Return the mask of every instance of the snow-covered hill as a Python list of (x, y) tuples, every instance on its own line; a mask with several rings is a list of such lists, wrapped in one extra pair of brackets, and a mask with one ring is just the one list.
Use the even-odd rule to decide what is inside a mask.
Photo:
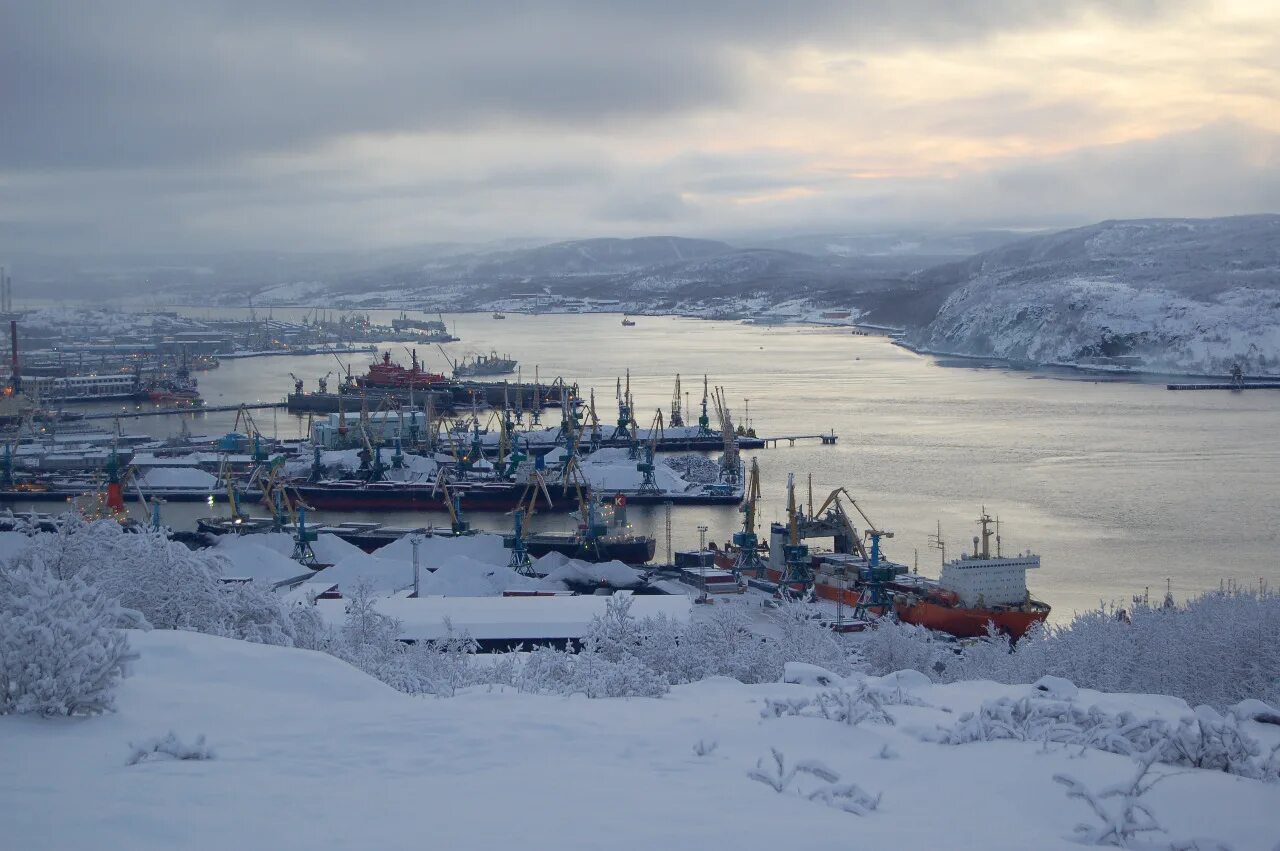
[(955, 287), (932, 322), (918, 334), (917, 341), (928, 348), (1041, 362), (1071, 361), (1137, 355), (1147, 366), (1178, 371), (1224, 373), (1236, 362), (1252, 373), (1280, 372), (1280, 215), (1264, 215), (1214, 219), (1113, 221), (1025, 240), (922, 275), (935, 287)]
[[(961, 716), (999, 698), (1096, 708), (1102, 717), (1130, 711), (1129, 724), (1190, 715), (1186, 704), (1168, 697), (1090, 693), (1047, 695), (1032, 688), (983, 682), (931, 685), (919, 674), (850, 680), (845, 693), (875, 693), (881, 710), (848, 724), (834, 703), (823, 718), (816, 703), (832, 689), (815, 684), (820, 670), (797, 666), (787, 682), (747, 686), (722, 677), (679, 687), (662, 699), (594, 699), (518, 693), (501, 687), (466, 688), (453, 699), (413, 697), (395, 691), (329, 655), (176, 631), (157, 631), (128, 636), (140, 658), (119, 691), (117, 712), (93, 718), (0, 717), (0, 845), (32, 851), (75, 848), (186, 849), (266, 848), (639, 849), (696, 847), (710, 842), (744, 851), (857, 847), (980, 849), (1079, 849), (1072, 832), (1077, 824), (1100, 825), (1084, 801), (1070, 799), (1054, 775), (1068, 775), (1091, 790), (1128, 782), (1136, 773), (1133, 760), (1097, 749), (1033, 740), (944, 742), (946, 730), (977, 728)], [(1143, 835), (1157, 847), (1216, 848), (1219, 844), (1169, 844), (1208, 836), (1239, 851), (1273, 847), (1280, 786), (1219, 771), (1156, 766), (1161, 781), (1141, 798), (1166, 832)], [(158, 753), (128, 765), (172, 731), (193, 759), (177, 760)], [(1256, 722), (1244, 722), (1252, 734), (1276, 736)]]

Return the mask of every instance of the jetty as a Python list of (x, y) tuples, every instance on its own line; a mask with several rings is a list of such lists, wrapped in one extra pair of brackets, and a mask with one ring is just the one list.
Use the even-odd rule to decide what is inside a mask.
[(761, 438), (763, 446), (776, 448), (783, 441), (787, 441), (790, 446), (794, 446), (797, 441), (806, 440), (818, 440), (824, 445), (836, 445), (838, 437), (833, 430), (827, 433), (819, 434), (773, 436)]
[(1280, 389), (1280, 379), (1271, 381), (1248, 381), (1240, 383), (1230, 382), (1196, 383), (1171, 383), (1166, 385), (1167, 389), (1177, 391), (1210, 390), (1217, 390), (1238, 391), (1256, 389)]
[(140, 409), (131, 411), (109, 412), (94, 412), (79, 414), (75, 419), (82, 420), (104, 420), (190, 414), (239, 411), (243, 409), (252, 410), (286, 408), (286, 402), (259, 402), (239, 404), (215, 405), (198, 405), (158, 408)]

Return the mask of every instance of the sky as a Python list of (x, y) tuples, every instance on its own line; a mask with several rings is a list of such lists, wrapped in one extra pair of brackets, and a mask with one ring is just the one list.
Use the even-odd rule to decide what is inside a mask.
[(155, 0), (0, 0), (0, 253), (372, 249), (434, 242), (661, 234), (719, 236), (858, 231), (907, 226), (960, 228), (1065, 226), (1112, 218), (1280, 212), (1280, 0), (695, 0), (487, 2)]

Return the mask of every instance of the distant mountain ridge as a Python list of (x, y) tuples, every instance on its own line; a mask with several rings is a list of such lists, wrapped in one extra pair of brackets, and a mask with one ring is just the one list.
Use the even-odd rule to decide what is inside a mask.
[(1158, 219), (1107, 221), (1081, 228), (1025, 239), (958, 262), (930, 269), (917, 277), (917, 284), (946, 295), (935, 317), (913, 337), (920, 345), (933, 349), (991, 355), (1040, 363), (1131, 357), (1150, 367), (1182, 371), (1226, 372), (1235, 362), (1252, 372), (1280, 372), (1280, 215), (1257, 215), (1209, 219)]

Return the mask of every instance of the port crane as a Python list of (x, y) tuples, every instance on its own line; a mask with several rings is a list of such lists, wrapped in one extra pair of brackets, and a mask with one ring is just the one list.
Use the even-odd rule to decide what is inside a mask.
[(679, 428), (684, 426), (683, 415), (681, 404), (681, 387), (680, 376), (677, 372), (675, 382), (668, 423), (672, 428)]
[(535, 468), (530, 477), (521, 498), (513, 512), (513, 532), (512, 553), (508, 564), (515, 572), (532, 577), (533, 573), (524, 535), (524, 528), (530, 522), (535, 511), (539, 493), (543, 496), (548, 509), (552, 508), (552, 501), (546, 485), (542, 456), (535, 459)]
[(733, 427), (732, 418), (723, 387), (716, 387), (714, 397), (715, 407), (720, 424), (724, 450), (721, 460), (720, 478), (723, 483), (730, 485), (738, 485), (742, 474), (742, 465), (735, 431)]
[(662, 409), (658, 408), (650, 428), (649, 440), (645, 443), (642, 456), (636, 466), (637, 471), (641, 473), (642, 477), (639, 493), (644, 494), (657, 494), (661, 492), (656, 482), (654, 460), (658, 441), (664, 430)]
[(795, 496), (794, 473), (789, 473), (787, 485), (788, 542), (784, 547), (784, 564), (782, 580), (779, 584), (779, 595), (792, 595), (804, 600), (812, 600), (815, 594), (814, 583), (814, 574), (807, 545), (801, 542), (798, 514)]
[(764, 566), (759, 553), (756, 526), (757, 509), (760, 493), (760, 479), (757, 459), (753, 457), (748, 477), (744, 502), (740, 509), (743, 514), (743, 530), (733, 534), (732, 542), (737, 549), (732, 571), (739, 580), (744, 574), (751, 573), (758, 579), (764, 574)]
[(709, 394), (709, 386), (707, 377), (704, 373), (704, 390), (701, 405), (701, 412), (698, 419), (698, 437), (711, 437), (715, 435), (710, 428), (710, 420), (708, 412)]
[(624, 389), (622, 377), (617, 379), (616, 395), (618, 408), (618, 418), (615, 428), (610, 437), (609, 441), (625, 441), (633, 444), (636, 435), (635, 430), (636, 425), (632, 411), (629, 368), (626, 372), (626, 384)]
[(433, 492), (437, 487), (443, 492), (443, 501), (450, 517), (452, 532), (457, 536), (473, 534), (469, 521), (464, 518), (461, 502), (462, 497), (460, 493), (450, 488), (448, 468), (442, 467), (437, 471)]

